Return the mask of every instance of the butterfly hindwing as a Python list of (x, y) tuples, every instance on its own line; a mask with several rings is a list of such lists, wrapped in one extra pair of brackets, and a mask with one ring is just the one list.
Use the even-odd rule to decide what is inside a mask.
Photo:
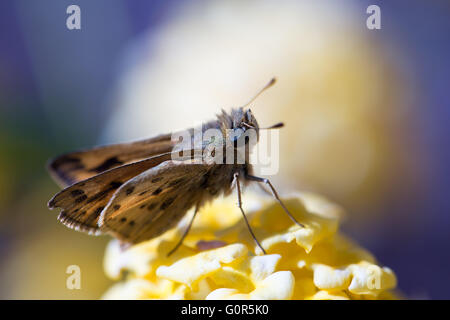
[(202, 188), (207, 178), (211, 165), (195, 163), (189, 161), (167, 161), (138, 175), (120, 187), (116, 192), (101, 215), (99, 223), (103, 231), (110, 233), (121, 240), (127, 242), (136, 243), (156, 237), (174, 226), (191, 207), (199, 203), (203, 196)]
[(101, 233), (98, 227), (98, 219), (102, 211), (107, 205), (114, 192), (129, 180), (150, 168), (154, 167), (171, 158), (171, 153), (167, 153), (111, 169), (88, 179), (78, 182), (71, 186), (66, 188), (54, 196), (48, 203), (49, 208), (61, 208), (62, 210), (57, 218), (68, 227), (93, 234), (97, 234)]
[(149, 139), (128, 143), (116, 144), (98, 147), (87, 150), (69, 153), (62, 155), (50, 161), (48, 165), (49, 170), (53, 176), (61, 185), (66, 186), (85, 180), (107, 170), (121, 166), (130, 163), (145, 159), (149, 157), (169, 152), (171, 151), (174, 145), (170, 134), (165, 134)]

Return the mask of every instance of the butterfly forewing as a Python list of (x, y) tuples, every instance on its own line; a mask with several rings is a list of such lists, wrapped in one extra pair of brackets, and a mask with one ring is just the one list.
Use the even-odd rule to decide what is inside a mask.
[(170, 160), (172, 153), (167, 153), (136, 162), (111, 169), (88, 179), (84, 180), (64, 189), (53, 197), (48, 204), (51, 209), (58, 207), (62, 209), (58, 219), (67, 226), (77, 230), (84, 231), (95, 234), (100, 233), (98, 226), (98, 219), (102, 211), (107, 205), (109, 200), (116, 190), (129, 180), (150, 168), (154, 167), (165, 161)]
[(138, 175), (120, 187), (116, 192), (101, 215), (99, 223), (101, 230), (107, 232), (124, 241), (136, 243), (156, 237), (175, 225), (191, 207), (199, 203), (204, 195), (201, 191), (211, 166), (200, 162), (189, 161), (167, 161)]
[(169, 152), (171, 151), (174, 145), (170, 133), (152, 138), (131, 143), (124, 143), (98, 147), (92, 149), (65, 154), (50, 161), (48, 166), (50, 171), (54, 177), (61, 185), (66, 186), (87, 179), (107, 170), (144, 159), (153, 156)]

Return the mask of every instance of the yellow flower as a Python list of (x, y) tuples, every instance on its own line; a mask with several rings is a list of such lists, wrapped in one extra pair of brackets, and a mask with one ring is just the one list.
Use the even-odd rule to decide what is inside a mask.
[(396, 287), (396, 278), (391, 269), (378, 265), (372, 255), (338, 232), (339, 221), (344, 213), (340, 207), (315, 194), (301, 193), (283, 200), (293, 215), (304, 224), (304, 228), (294, 225), (276, 201), (252, 195), (246, 195), (244, 206), (255, 234), (267, 252), (264, 256), (251, 237), (233, 198), (221, 198), (203, 207), (183, 245), (170, 258), (166, 255), (176, 244), (189, 220), (191, 212), (178, 228), (169, 231), (160, 237), (122, 250), (117, 241), (110, 241), (105, 258), (105, 273), (113, 279), (123, 279), (105, 293), (103, 299), (391, 299), (396, 297), (391, 290)]

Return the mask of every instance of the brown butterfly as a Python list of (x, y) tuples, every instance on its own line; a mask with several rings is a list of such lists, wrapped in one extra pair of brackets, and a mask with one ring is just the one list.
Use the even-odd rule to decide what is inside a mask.
[[(200, 207), (206, 202), (222, 194), (230, 194), (234, 185), (237, 187), (238, 205), (251, 234), (258, 246), (265, 252), (253, 233), (242, 207), (240, 178), (246, 183), (250, 181), (263, 182), (270, 188), (274, 196), (293, 221), (303, 227), (290, 213), (286, 208), (269, 180), (252, 175), (252, 167), (248, 160), (248, 153), (254, 145), (248, 138), (244, 140), (245, 158), (243, 162), (235, 161), (224, 163), (210, 162), (194, 157), (197, 151), (203, 152), (211, 145), (202, 143), (200, 148), (180, 151), (175, 148), (179, 141), (174, 140), (170, 133), (137, 142), (111, 145), (65, 154), (52, 160), (48, 166), (52, 176), (66, 188), (55, 195), (48, 203), (49, 209), (62, 208), (57, 219), (70, 228), (96, 235), (107, 233), (126, 243), (137, 243), (157, 237), (175, 226), (191, 207), (196, 207), (193, 216), (183, 235), (177, 244), (169, 253), (173, 253), (181, 244), (188, 232)], [(241, 141), (247, 130), (254, 130), (259, 141), (259, 129), (270, 129), (283, 127), (282, 123), (266, 128), (260, 128), (250, 109), (244, 109), (251, 102), (263, 91), (275, 83), (274, 78), (248, 103), (227, 113), (223, 111), (215, 120), (205, 123), (201, 127), (202, 132), (212, 128), (220, 131), (226, 139), (213, 144), (227, 152), (231, 148), (235, 155), (240, 154), (236, 142)], [(187, 131), (192, 134), (194, 128)]]

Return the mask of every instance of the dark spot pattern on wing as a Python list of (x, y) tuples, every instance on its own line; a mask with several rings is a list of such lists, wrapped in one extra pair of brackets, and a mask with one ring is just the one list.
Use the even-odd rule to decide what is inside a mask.
[(53, 160), (49, 165), (49, 169), (56, 174), (63, 181), (68, 185), (75, 183), (76, 179), (73, 178), (72, 173), (81, 170), (85, 169), (85, 167), (81, 161), (81, 159), (75, 156), (63, 155)]
[(171, 141), (171, 134), (165, 134), (152, 138), (138, 141), (108, 145), (73, 152), (62, 155), (50, 161), (48, 167), (54, 178), (63, 186), (68, 186), (120, 166), (140, 161), (152, 157), (171, 152), (175, 142)]
[(111, 187), (115, 189), (119, 188), (123, 183), (119, 181), (112, 181), (110, 184)]
[(162, 191), (162, 189), (160, 188), (158, 188), (154, 191), (153, 191), (152, 195), (159, 195)]
[(118, 158), (116, 157), (112, 157), (105, 160), (105, 161), (98, 166), (89, 170), (91, 172), (93, 172), (100, 173), (109, 169), (113, 167), (116, 167), (123, 164), (123, 162), (118, 160)]
[(173, 187), (177, 186), (185, 181), (185, 179), (183, 178), (178, 178), (180, 179), (176, 179), (172, 181), (171, 180), (168, 184), (168, 187)]
[(166, 209), (173, 203), (176, 198), (176, 196), (172, 197), (171, 197), (163, 201), (163, 202), (160, 207), (161, 210), (165, 210)]
[[(187, 162), (168, 161), (158, 166), (150, 169), (128, 181), (116, 192), (106, 208), (102, 211), (99, 223), (102, 231), (110, 234), (122, 241), (136, 243), (156, 237), (176, 225), (189, 209), (195, 205), (201, 203), (204, 196), (206, 200), (211, 196), (207, 193), (209, 172), (212, 165), (194, 164)], [(116, 203), (121, 205), (120, 210), (113, 210)], [(131, 186), (135, 188), (131, 194), (127, 191)]]
[[(60, 207), (64, 212), (60, 220), (67, 225), (73, 228), (77, 228), (81, 230), (95, 230), (99, 229), (98, 222), (100, 214), (107, 205), (111, 197), (117, 189), (122, 186), (124, 181), (127, 181), (142, 172), (161, 163), (170, 159), (170, 154), (167, 154), (150, 158), (134, 163), (115, 168), (104, 172), (98, 175), (68, 187), (53, 197), (48, 204), (50, 208)], [(120, 204), (115, 204), (112, 210), (116, 211), (121, 209)]]
[(90, 203), (104, 199), (112, 189), (113, 190), (115, 189), (111, 187), (109, 187), (97, 193), (93, 196), (87, 200), (87, 203)]
[(75, 199), (75, 203), (79, 204), (80, 203), (84, 201), (88, 198), (87, 195), (83, 194), (83, 195)]
[(76, 189), (71, 191), (71, 195), (74, 197), (76, 197), (80, 195), (84, 194), (84, 191), (80, 189)]

